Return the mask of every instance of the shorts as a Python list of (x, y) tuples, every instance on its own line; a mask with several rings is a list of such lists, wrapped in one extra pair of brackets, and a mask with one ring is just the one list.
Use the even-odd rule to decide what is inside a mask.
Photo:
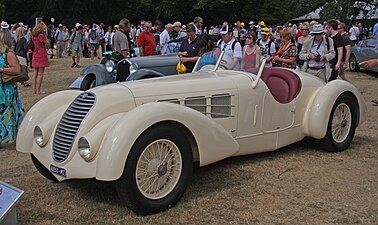
[(72, 56), (75, 57), (83, 57), (83, 54), (81, 49), (73, 49), (71, 50), (72, 52)]
[(92, 51), (96, 51), (98, 49), (99, 45), (97, 44), (90, 43), (92, 44), (90, 44), (90, 48)]

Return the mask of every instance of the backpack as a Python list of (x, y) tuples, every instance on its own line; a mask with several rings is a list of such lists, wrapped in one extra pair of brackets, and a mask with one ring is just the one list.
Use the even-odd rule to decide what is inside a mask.
[(96, 30), (93, 30), (93, 28), (90, 32), (90, 39), (92, 40), (96, 40), (97, 36), (97, 34)]
[[(238, 42), (240, 41), (234, 40), (234, 42), (233, 42), (231, 47), (232, 51), (234, 51), (236, 43), (240, 43)], [(222, 39), (220, 39), (219, 41), (218, 39), (217, 45), (221, 50), (221, 47)]]
[[(270, 56), (271, 52), (270, 54), (271, 49), (271, 44), (274, 42), (271, 40), (269, 40), (268, 45), (268, 52)], [(260, 45), (261, 39), (258, 39), (257, 42), (257, 44), (261, 49)], [(276, 47), (276, 52), (277, 50), (277, 45)]]

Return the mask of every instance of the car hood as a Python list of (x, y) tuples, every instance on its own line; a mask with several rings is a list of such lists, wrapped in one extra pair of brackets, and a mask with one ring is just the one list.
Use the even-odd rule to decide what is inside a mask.
[(154, 56), (149, 56), (130, 58), (129, 60), (130, 62), (135, 64), (140, 68), (157, 67), (161, 66), (170, 65), (176, 64), (179, 60), (177, 53), (173, 53), (171, 54), (162, 55)]
[(135, 98), (140, 98), (160, 96), (177, 96), (187, 93), (196, 93), (213, 91), (220, 90), (228, 90), (237, 88), (235, 84), (230, 76), (222, 76), (218, 73), (214, 72), (201, 72), (197, 73), (194, 73), (178, 75), (174, 75), (165, 77), (154, 78), (146, 80), (141, 80), (125, 82), (119, 83), (128, 88), (133, 94)]

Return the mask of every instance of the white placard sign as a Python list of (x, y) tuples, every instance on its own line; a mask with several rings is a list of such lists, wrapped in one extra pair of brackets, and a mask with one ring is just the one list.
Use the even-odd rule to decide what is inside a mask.
[(0, 182), (0, 223), (12, 209), (20, 198), (24, 192), (24, 191), (5, 183), (1, 181)]

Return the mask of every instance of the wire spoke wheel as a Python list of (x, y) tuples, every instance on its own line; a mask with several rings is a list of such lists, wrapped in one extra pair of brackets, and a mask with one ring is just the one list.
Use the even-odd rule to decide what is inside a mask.
[(137, 163), (135, 174), (137, 186), (140, 192), (146, 197), (150, 199), (160, 199), (168, 195), (176, 186), (179, 180), (182, 169), (182, 157), (179, 148), (172, 141), (165, 139), (159, 139), (149, 144), (143, 151)]
[(334, 112), (333, 118), (332, 121), (332, 135), (336, 143), (342, 143), (347, 137), (351, 129), (352, 115), (351, 111), (347, 104), (343, 103), (337, 106)]
[(350, 145), (354, 137), (355, 131), (358, 124), (357, 120), (358, 114), (358, 103), (352, 95), (348, 94), (341, 94), (335, 102), (330, 115), (328, 122), (327, 131), (325, 137), (323, 138), (323, 142), (325, 150), (332, 152), (338, 152), (346, 150)]

